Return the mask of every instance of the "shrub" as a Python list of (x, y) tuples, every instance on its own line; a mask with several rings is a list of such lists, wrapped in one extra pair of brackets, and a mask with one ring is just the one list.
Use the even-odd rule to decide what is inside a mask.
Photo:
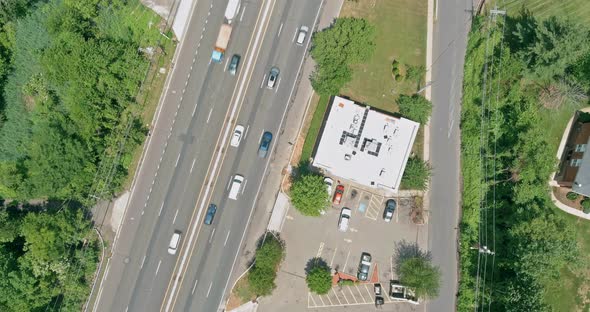
[(256, 251), (255, 260), (254, 264), (248, 275), (248, 281), (252, 292), (259, 296), (270, 295), (276, 286), (274, 282), (277, 268), (283, 257), (284, 253), (284, 243), (273, 235), (267, 235)]
[(566, 198), (570, 200), (572, 200), (572, 201), (577, 199), (579, 195), (577, 193), (573, 192), (569, 192), (566, 194)]
[(590, 199), (587, 198), (583, 200), (582, 199), (581, 204), (584, 213), (590, 213)]
[(409, 158), (402, 178), (401, 185), (402, 189), (426, 190), (431, 173), (431, 169), (429, 165), (418, 157), (414, 156)]
[(414, 121), (418, 122), (423, 125), (427, 122), (432, 110), (432, 106), (431, 102), (426, 99), (422, 96), (417, 94), (410, 96), (406, 95), (402, 95), (398, 98), (397, 102), (399, 107), (399, 112), (405, 117)]

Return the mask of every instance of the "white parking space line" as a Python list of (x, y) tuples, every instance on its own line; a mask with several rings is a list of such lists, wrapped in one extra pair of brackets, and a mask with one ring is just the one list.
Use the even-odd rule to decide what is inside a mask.
[(323, 300), (321, 295), (318, 295), (318, 297), (322, 303), (322, 306), (326, 306), (325, 302)]
[(196, 159), (197, 158), (194, 158), (192, 163), (191, 168), (189, 173), (192, 173)]
[[(310, 293), (308, 293), (308, 307), (313, 307), (317, 306), (317, 305), (314, 299), (313, 300), (313, 295)], [(313, 305), (310, 305), (310, 298), (313, 303)]]
[(228, 231), (224, 244), (224, 246), (227, 244), (230, 234), (231, 231)]
[(194, 294), (194, 292), (198, 283), (198, 280), (196, 280), (192, 289), (191, 294)]
[(344, 292), (343, 290), (341, 293), (342, 294), (344, 298), (347, 303), (347, 305), (350, 305), (350, 302), (347, 297), (345, 293)]
[(347, 255), (346, 257), (345, 264), (344, 264), (342, 272), (346, 272), (346, 268), (350, 254), (350, 250), (349, 250)]
[(345, 287), (348, 288), (349, 291), (352, 297), (353, 300), (354, 298), (355, 303), (359, 304), (358, 303), (358, 302), (355, 297), (353, 293), (352, 292), (351, 287)]
[(278, 31), (277, 37), (280, 37), (281, 32), (283, 27), (283, 23), (281, 23)]
[(363, 294), (358, 287), (358, 285), (354, 285), (356, 289), (364, 303), (366, 303), (366, 301)]
[(337, 252), (337, 248), (335, 248), (334, 251), (332, 258), (330, 262), (330, 265), (328, 266), (333, 267), (333, 262)]
[(177, 217), (179, 210), (177, 210), (174, 216), (173, 220), (173, 224), (175, 224), (175, 221)]
[(334, 305), (330, 298), (329, 294), (327, 294), (325, 295), (328, 300), (330, 303), (330, 305), (334, 306), (332, 305)]
[(324, 247), (324, 242), (321, 242), (318, 249), (317, 256), (318, 257), (320, 257)]
[(342, 305), (342, 303), (339, 298), (337, 294), (334, 289), (335, 288), (332, 288), (332, 292), (333, 292), (340, 305)]
[[(370, 298), (371, 298), (373, 294), (371, 293), (367, 287), (367, 284), (362, 285), (364, 286), (365, 290), (366, 290), (369, 297)], [(382, 291), (383, 293), (383, 288)]]

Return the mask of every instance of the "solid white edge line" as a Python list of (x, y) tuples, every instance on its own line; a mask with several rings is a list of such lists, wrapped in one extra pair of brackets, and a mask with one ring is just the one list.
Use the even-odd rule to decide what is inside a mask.
[[(221, 306), (221, 303), (224, 299), (226, 290), (237, 260), (239, 254), (240, 248), (237, 248), (236, 252), (232, 266), (222, 293), (219, 306)], [(254, 210), (253, 207), (254, 207), (263, 183), (262, 179), (257, 192), (247, 221), (247, 225), (249, 224)], [(321, 0), (320, 5), (313, 24), (311, 28), (313, 30), (317, 22), (324, 0)], [(287, 104), (283, 113), (278, 129), (280, 129), (285, 118), (289, 105)], [(301, 70), (306, 56), (306, 52), (305, 52), (301, 60), (297, 73), (296, 77), (298, 76)], [(268, 157), (267, 162), (263, 174), (263, 180), (266, 173), (269, 163), (271, 157)], [(238, 246), (241, 246), (245, 237), (247, 226), (242, 235), (242, 237)], [(294, 83), (288, 100), (289, 102), (291, 98), (295, 89), (296, 83)], [(312, 40), (308, 40), (306, 47), (306, 51), (308, 50), (310, 41)], [(275, 145), (273, 145), (270, 150), (271, 154)]]

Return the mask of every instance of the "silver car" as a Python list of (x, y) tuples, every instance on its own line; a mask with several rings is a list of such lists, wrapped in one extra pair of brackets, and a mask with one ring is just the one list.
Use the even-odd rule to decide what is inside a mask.
[(270, 71), (268, 80), (267, 82), (267, 86), (269, 89), (273, 89), (274, 88), (279, 76), (280, 70), (276, 67), (272, 67)]

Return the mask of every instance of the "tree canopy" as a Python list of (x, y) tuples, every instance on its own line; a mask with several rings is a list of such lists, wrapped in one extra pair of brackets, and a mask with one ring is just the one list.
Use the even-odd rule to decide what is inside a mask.
[(270, 233), (267, 233), (256, 251), (253, 267), (251, 269), (248, 274), (248, 282), (253, 292), (258, 296), (265, 296), (270, 295), (276, 286), (274, 282), (278, 266), (282, 260), (284, 255), (284, 243), (279, 239)]
[(425, 125), (429, 118), (431, 114), (432, 109), (432, 105), (430, 101), (420, 95), (416, 94), (411, 96), (405, 95), (401, 95), (397, 100), (398, 105), (400, 114), (409, 119), (417, 122), (423, 125)]
[(298, 211), (307, 216), (319, 216), (323, 210), (325, 210), (329, 203), (329, 195), (326, 190), (326, 186), (323, 180), (323, 177), (315, 174), (305, 174), (295, 180), (292, 185), (290, 190), (291, 202)]
[[(560, 100), (561, 83), (579, 87), (582, 96), (587, 97), (590, 83), (586, 64), (590, 64), (590, 45), (587, 28), (555, 18), (540, 20), (523, 10), (518, 16), (510, 16), (489, 24), (481, 18), (476, 19), (469, 38), (465, 67), (461, 121), (462, 187), (462, 212), (460, 246), (460, 281), (457, 311), (471, 311), (485, 305), (492, 311), (551, 311), (543, 295), (548, 291), (544, 286), (556, 281), (564, 267), (577, 261), (579, 252), (572, 223), (556, 212), (549, 197), (548, 179), (557, 166), (555, 156), (565, 123), (557, 125), (557, 116), (573, 116), (574, 111), (588, 102), (581, 101)], [(478, 253), (477, 246), (488, 246), (496, 254)], [(489, 75), (484, 79), (484, 69), (487, 65)], [(482, 89), (488, 94), (484, 98)]]
[(431, 264), (428, 259), (421, 257), (414, 257), (405, 260), (401, 263), (398, 274), (400, 283), (405, 286), (413, 290), (416, 296), (416, 297), (425, 299), (437, 297), (440, 289), (441, 274), (439, 269)]
[(327, 95), (333, 95), (338, 94), (340, 89), (352, 79), (352, 74), (351, 65), (358, 63), (371, 57), (375, 48), (375, 28), (369, 22), (364, 19), (346, 17), (344, 18), (338, 18), (331, 27), (314, 34), (312, 44), (311, 54), (317, 65), (311, 79), (314, 90), (320, 94)]
[(327, 294), (332, 287), (332, 277), (330, 268), (323, 259), (314, 258), (310, 260), (311, 262), (308, 266), (306, 273), (306, 282), (309, 290), (317, 294)]

